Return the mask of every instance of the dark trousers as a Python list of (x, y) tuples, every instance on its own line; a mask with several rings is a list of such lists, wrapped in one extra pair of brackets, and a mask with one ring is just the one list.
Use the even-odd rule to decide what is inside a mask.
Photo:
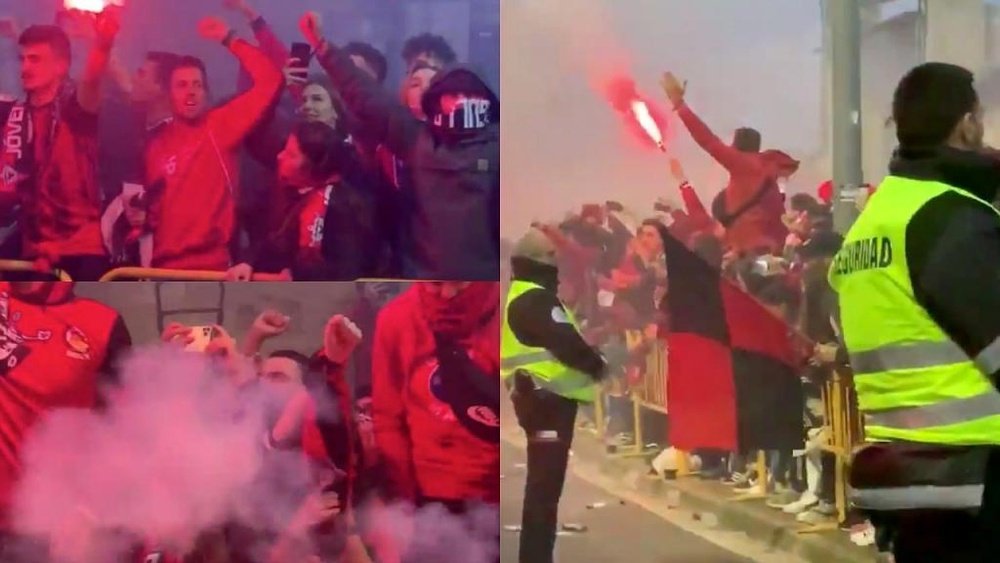
[[(558, 518), (558, 506), (564, 484), (578, 406), (577, 402), (541, 389), (535, 389), (529, 377), (516, 373), (514, 389), (511, 396), (519, 424), (527, 434), (527, 474), (523, 502), (519, 557), (520, 563), (553, 563)], [(555, 435), (545, 435), (546, 431)]]

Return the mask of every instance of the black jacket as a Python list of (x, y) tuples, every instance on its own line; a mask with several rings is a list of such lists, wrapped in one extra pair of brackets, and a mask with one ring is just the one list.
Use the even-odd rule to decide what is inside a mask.
[[(906, 230), (906, 258), (916, 299), (928, 312), (934, 321), (971, 357), (975, 357), (1000, 336), (1000, 315), (991, 313), (1000, 310), (1000, 217), (985, 206), (959, 194), (945, 193), (928, 202), (914, 214)], [(988, 202), (994, 201), (1000, 188), (1000, 160), (951, 148), (935, 151), (898, 151), (890, 166), (890, 172), (895, 176), (914, 179), (939, 181), (968, 192)], [(991, 373), (991, 377), (996, 385), (998, 373)]]
[(375, 209), (371, 194), (363, 187), (363, 180), (345, 178), (333, 185), (323, 222), (322, 263), (301, 263), (297, 261), (302, 202), (297, 202), (287, 214), (284, 222), (257, 248), (256, 257), (252, 263), (255, 270), (275, 272), (289, 267), (296, 281), (349, 281), (380, 276), (383, 272), (381, 268), (386, 262), (387, 244), (377, 228)]
[(555, 267), (522, 258), (512, 258), (513, 280), (539, 284), (544, 288), (529, 290), (512, 301), (507, 310), (507, 323), (517, 340), (527, 346), (544, 348), (563, 364), (591, 376), (596, 380), (603, 378), (607, 367), (604, 358), (586, 342), (572, 325), (555, 321), (554, 312), (565, 309), (557, 297), (558, 271)]
[[(499, 213), (500, 191), (499, 148), (499, 99), (490, 91), (493, 113), (491, 125), (471, 137), (455, 142), (443, 142), (432, 130), (431, 126), (417, 119), (398, 100), (383, 89), (368, 75), (356, 67), (350, 57), (333, 45), (317, 59), (330, 77), (348, 110), (363, 126), (371, 139), (384, 144), (405, 163), (409, 177), (402, 212), (408, 233), (404, 238), (410, 249), (405, 253), (409, 263), (404, 265), (404, 273), (408, 278), (437, 280), (492, 281), (499, 279)], [(441, 94), (437, 87), (457, 73), (466, 73), (478, 79), (488, 91), (488, 86), (469, 69), (457, 67), (438, 73), (425, 96), (425, 100)]]

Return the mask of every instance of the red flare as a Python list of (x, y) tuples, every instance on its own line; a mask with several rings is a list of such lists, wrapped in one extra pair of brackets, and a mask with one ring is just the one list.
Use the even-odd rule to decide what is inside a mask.
[(120, 6), (123, 4), (122, 0), (64, 0), (64, 8), (68, 10), (77, 10), (95, 13), (101, 13), (107, 6), (114, 5)]
[(631, 111), (638, 124), (642, 129), (657, 146), (661, 151), (666, 152), (662, 134), (659, 127), (650, 112), (648, 105), (644, 101), (638, 100), (634, 100), (631, 104)]
[(619, 76), (609, 80), (605, 86), (607, 99), (612, 106), (625, 120), (626, 127), (644, 143), (656, 146), (661, 152), (666, 152), (666, 120), (661, 112), (651, 103), (639, 93), (633, 79)]

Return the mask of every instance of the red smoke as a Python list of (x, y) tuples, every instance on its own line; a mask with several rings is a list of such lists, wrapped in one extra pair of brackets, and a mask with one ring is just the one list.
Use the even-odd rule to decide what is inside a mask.
[[(644, 146), (665, 151), (669, 132), (668, 121), (662, 111), (649, 99), (643, 96), (638, 90), (634, 81), (630, 78), (621, 75), (610, 78), (605, 82), (604, 90), (606, 99), (622, 118), (627, 130)], [(649, 129), (644, 128), (642, 121), (644, 115), (641, 109), (643, 105), (652, 119), (653, 124), (646, 124)], [(657, 133), (662, 138), (662, 146), (656, 139)]]

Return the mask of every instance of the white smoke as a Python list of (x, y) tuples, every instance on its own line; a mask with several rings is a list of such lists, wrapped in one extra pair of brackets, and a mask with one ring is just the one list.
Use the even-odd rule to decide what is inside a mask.
[[(44, 537), (56, 542), (68, 563), (104, 563), (117, 559), (134, 547), (136, 539), (176, 554), (188, 553), (206, 533), (234, 523), (271, 538), (286, 527), (305, 494), (316, 486), (319, 474), (298, 450), (280, 452), (264, 448), (265, 422), (274, 407), (264, 384), (254, 393), (238, 390), (206, 356), (183, 352), (171, 347), (155, 346), (135, 350), (121, 367), (121, 385), (109, 394), (107, 408), (102, 413), (80, 410), (56, 410), (34, 429), (23, 450), (23, 478), (14, 498), (14, 528), (22, 534)], [(407, 504), (398, 504), (373, 512), (362, 509), (357, 518), (363, 522), (374, 517), (375, 538), (410, 545), (418, 561), (441, 563), (491, 563), (499, 557), (499, 514), (496, 506), (481, 506), (459, 517), (434, 506), (416, 509)], [(319, 418), (333, 421), (335, 401), (321, 395), (317, 400)], [(265, 541), (250, 548), (252, 560), (266, 563), (271, 544)]]
[[(82, 519), (102, 530), (117, 530), (186, 553), (201, 533), (233, 520), (269, 528), (277, 522), (261, 523), (262, 507), (287, 505), (289, 499), (269, 498), (285, 487), (278, 487), (274, 478), (300, 485), (308, 482), (307, 466), (296, 456), (269, 463), (268, 470), (280, 466), (280, 475), (266, 475), (263, 449), (265, 401), (242, 394), (203, 356), (164, 347), (147, 347), (136, 352), (123, 364), (121, 388), (112, 393), (105, 413), (77, 410), (56, 410), (34, 430), (23, 451), (24, 476), (15, 500), (15, 526), (21, 533), (59, 538)], [(98, 563), (103, 555), (79, 559), (79, 563)]]

